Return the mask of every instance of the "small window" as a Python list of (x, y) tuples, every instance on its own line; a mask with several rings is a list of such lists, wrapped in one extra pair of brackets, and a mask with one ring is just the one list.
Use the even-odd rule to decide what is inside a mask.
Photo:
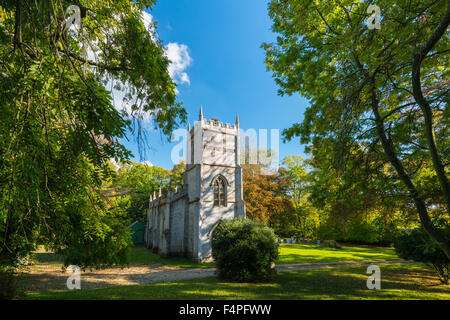
[(222, 207), (226, 206), (226, 187), (225, 180), (221, 177), (220, 176), (214, 180), (214, 206), (217, 206)]

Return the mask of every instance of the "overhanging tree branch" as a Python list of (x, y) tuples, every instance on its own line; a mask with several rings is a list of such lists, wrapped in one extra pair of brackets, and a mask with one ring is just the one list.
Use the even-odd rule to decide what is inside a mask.
[(92, 66), (107, 70), (108, 71), (128, 71), (132, 70), (132, 69), (122, 66), (113, 66), (102, 63), (92, 61), (92, 60), (82, 58), (75, 54), (67, 50), (63, 50), (59, 49), (59, 51), (64, 53), (73, 58), (81, 62), (86, 63), (87, 63)]
[(450, 244), (448, 240), (442, 232), (434, 226), (430, 219), (426, 205), (417, 188), (408, 174), (400, 160), (397, 156), (394, 150), (391, 139), (386, 136), (383, 119), (381, 117), (379, 110), (379, 102), (376, 94), (375, 79), (375, 74), (371, 78), (371, 108), (374, 114), (376, 121), (376, 129), (386, 155), (396, 171), (399, 177), (406, 186), (413, 200), (418, 211), (419, 217), (422, 225), (431, 238), (438, 242), (449, 259), (450, 257)]
[(436, 30), (426, 44), (421, 48), (419, 52), (413, 55), (412, 74), (412, 80), (413, 94), (414, 98), (419, 105), (424, 115), (425, 135), (430, 152), (432, 160), (441, 188), (443, 192), (447, 207), (447, 211), (450, 215), (450, 186), (439, 152), (436, 142), (433, 126), (433, 113), (430, 105), (423, 95), (421, 84), (421, 79), (420, 70), (422, 62), (440, 39), (441, 39), (450, 23), (450, 0), (448, 0), (446, 13)]

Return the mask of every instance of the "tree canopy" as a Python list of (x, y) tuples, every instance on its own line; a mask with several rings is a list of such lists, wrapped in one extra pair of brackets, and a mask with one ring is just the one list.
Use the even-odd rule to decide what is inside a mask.
[(102, 190), (102, 194), (107, 197), (113, 206), (117, 206), (123, 213), (128, 224), (138, 220), (144, 223), (149, 205), (149, 200), (150, 196), (158, 195), (160, 188), (162, 193), (166, 194), (169, 189), (179, 188), (183, 186), (183, 178), (185, 167), (184, 161), (175, 165), (173, 169), (169, 170), (161, 167), (147, 165), (142, 163), (131, 162), (122, 165), (108, 182), (104, 183)]
[[(391, 0), (367, 1), (338, 0), (334, 1), (316, 1), (272, 0), (269, 5), (269, 14), (273, 21), (273, 31), (278, 34), (276, 42), (263, 44), (266, 54), (266, 67), (272, 72), (281, 94), (299, 93), (309, 99), (311, 105), (307, 108), (303, 122), (295, 124), (283, 132), (285, 139), (300, 136), (303, 143), (310, 144), (309, 149), (316, 161), (341, 170), (349, 170), (356, 154), (367, 159), (366, 163), (379, 168), (381, 173), (390, 178), (391, 191), (397, 195), (408, 195), (410, 206), (414, 206), (427, 233), (450, 255), (449, 238), (431, 222), (429, 214), (430, 208), (439, 207), (448, 215), (450, 208), (450, 192), (448, 186), (449, 142), (448, 137), (449, 103), (449, 36), (446, 32), (450, 19), (450, 7), (447, 1), (395, 1)], [(365, 22), (369, 15), (367, 8), (375, 3), (380, 9), (381, 29), (369, 29)], [(383, 176), (377, 181), (382, 184)]]
[[(47, 1), (7, 0), (1, 2), (0, 13), (0, 259), (1, 265), (14, 265), (39, 244), (44, 244), (62, 254), (66, 258), (65, 262), (86, 266), (96, 266), (104, 264), (124, 264), (130, 234), (119, 217), (123, 214), (107, 205), (100, 193), (101, 183), (112, 174), (107, 159), (126, 160), (132, 155), (121, 143), (132, 122), (137, 123), (136, 135), (141, 135), (140, 121), (149, 114), (164, 134), (170, 133), (187, 116), (182, 104), (176, 101), (175, 85), (168, 73), (169, 61), (152, 25), (147, 28), (143, 20), (143, 10), (150, 7), (154, 1), (134, 1), (128, 0), (106, 1), (94, 0), (76, 1), (51, 0)], [(67, 24), (69, 6), (76, 6), (80, 9), (81, 23), (75, 30)], [(112, 89), (122, 92), (122, 99), (113, 101), (111, 94)], [(125, 105), (127, 113), (119, 111)]]

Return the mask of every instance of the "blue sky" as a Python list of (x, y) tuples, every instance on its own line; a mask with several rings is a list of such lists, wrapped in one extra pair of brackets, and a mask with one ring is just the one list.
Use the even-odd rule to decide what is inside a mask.
[[(277, 95), (277, 87), (271, 73), (266, 71), (264, 60), (264, 50), (260, 47), (263, 42), (271, 42), (275, 40), (275, 35), (271, 30), (271, 22), (267, 13), (267, 2), (262, 0), (229, 1), (171, 0), (159, 0), (149, 12), (157, 24), (156, 32), (165, 45), (172, 43), (178, 48), (182, 47), (188, 53), (178, 65), (181, 69), (175, 79), (178, 84), (178, 100), (182, 102), (188, 113), (188, 120), (192, 124), (198, 118), (199, 108), (202, 104), (206, 119), (213, 117), (225, 123), (234, 123), (238, 112), (241, 128), (268, 129), (284, 129), (303, 119), (303, 114), (309, 102), (298, 95), (281, 97)], [(149, 160), (153, 165), (172, 168), (171, 151), (176, 142), (170, 143), (159, 131), (152, 131), (149, 141), (153, 150), (147, 150), (145, 159), (139, 157), (137, 146), (133, 139), (125, 143), (126, 147), (132, 151), (136, 161)], [(304, 146), (300, 145), (298, 138), (284, 145), (281, 140), (279, 144), (280, 160), (288, 154), (300, 154), (305, 157)]]

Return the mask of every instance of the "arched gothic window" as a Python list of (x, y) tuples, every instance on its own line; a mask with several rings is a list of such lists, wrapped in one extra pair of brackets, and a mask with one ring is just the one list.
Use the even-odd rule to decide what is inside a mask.
[(226, 206), (226, 184), (225, 180), (222, 176), (218, 176), (213, 182), (214, 186), (214, 206), (217, 206), (222, 207)]

